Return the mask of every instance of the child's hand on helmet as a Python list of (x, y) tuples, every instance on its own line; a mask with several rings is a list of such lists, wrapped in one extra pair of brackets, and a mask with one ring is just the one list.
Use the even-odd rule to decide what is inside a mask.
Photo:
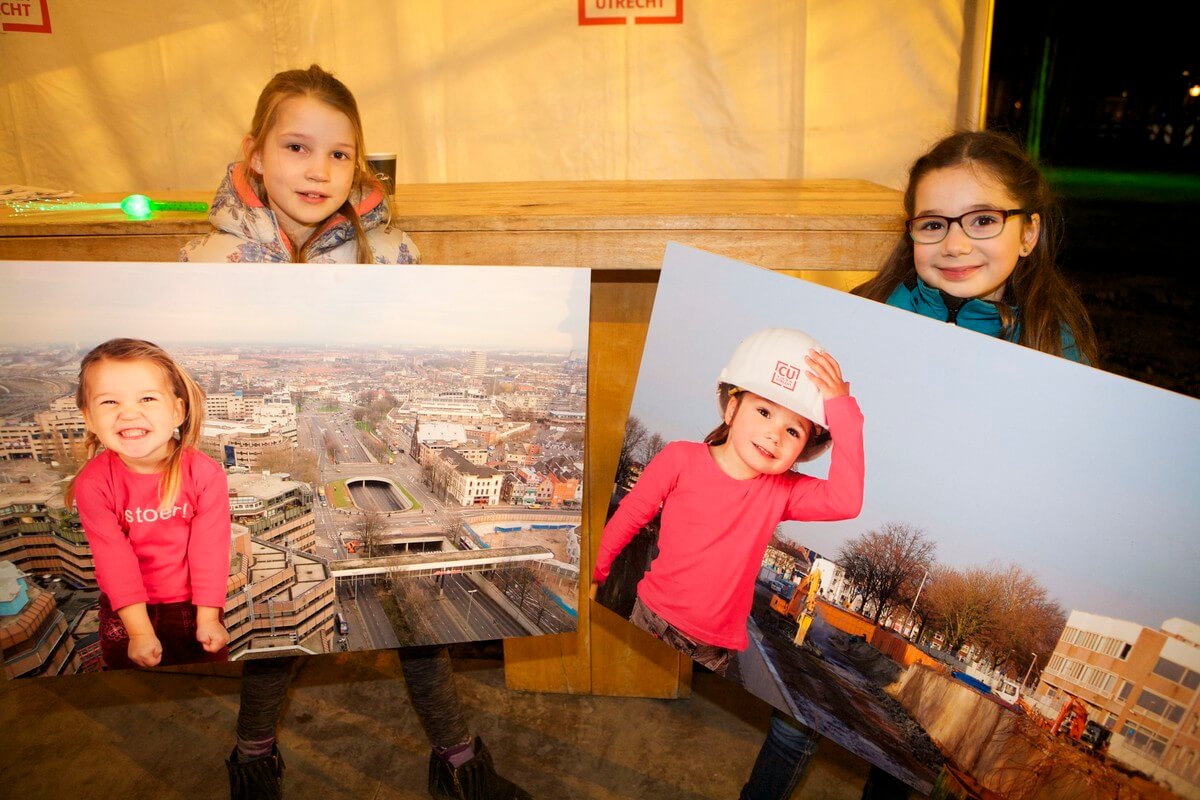
[(809, 352), (805, 359), (808, 368), (807, 375), (809, 379), (818, 389), (825, 400), (850, 395), (850, 384), (843, 379), (840, 367), (837, 361), (828, 353), (814, 349)]

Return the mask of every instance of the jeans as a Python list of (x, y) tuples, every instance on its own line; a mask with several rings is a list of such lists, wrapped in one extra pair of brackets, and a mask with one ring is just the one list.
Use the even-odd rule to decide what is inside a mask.
[(816, 751), (820, 736), (817, 732), (779, 712), (773, 711), (768, 734), (760, 750), (749, 779), (742, 789), (739, 800), (788, 800), (805, 775), (812, 757)]
[[(453, 677), (453, 670), (447, 647), (441, 645), (404, 648), (399, 650), (406, 687), (412, 704), (432, 746), (447, 749), (471, 740)], [(237, 729), (238, 738), (244, 741), (260, 741), (274, 737), (298, 656), (286, 656), (244, 661)]]

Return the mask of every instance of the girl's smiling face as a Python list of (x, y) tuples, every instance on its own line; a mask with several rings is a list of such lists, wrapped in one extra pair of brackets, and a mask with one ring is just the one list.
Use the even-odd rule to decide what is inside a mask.
[[(913, 243), (916, 273), (925, 283), (954, 297), (999, 300), (1003, 295), (1005, 285), (1016, 267), (1019, 258), (1029, 254), (1037, 242), (1040, 229), (1039, 214), (1010, 216), (998, 236), (987, 239), (973, 239), (967, 236), (959, 223), (951, 223), (945, 239), (933, 244)], [(984, 170), (964, 165), (935, 170), (925, 175), (916, 186), (913, 216), (937, 215), (952, 218), (971, 211), (987, 209), (1005, 211), (1018, 208), (1019, 204), (997, 180)]]
[(97, 362), (88, 368), (85, 378), (87, 389), (87, 404), (82, 411), (87, 429), (96, 435), (105, 448), (112, 451), (135, 473), (157, 473), (170, 452), (174, 431), (185, 419), (184, 401), (175, 396), (162, 369), (150, 360), (104, 360)]
[(312, 97), (296, 96), (280, 102), (276, 122), (258, 144), (247, 138), (244, 146), (249, 153), (250, 168), (262, 175), (270, 209), (274, 212), (281, 227), (297, 248), (301, 247), (318, 227), (341, 207), (349, 196), (357, 169), (356, 137), (353, 125), (346, 114)]
[(741, 392), (730, 400), (726, 407), (724, 421), (730, 428), (724, 444), (712, 446), (713, 458), (725, 473), (736, 479), (747, 479), (762, 474), (781, 474), (791, 469), (803, 450), (813, 428), (811, 421), (780, 405), (751, 392)]

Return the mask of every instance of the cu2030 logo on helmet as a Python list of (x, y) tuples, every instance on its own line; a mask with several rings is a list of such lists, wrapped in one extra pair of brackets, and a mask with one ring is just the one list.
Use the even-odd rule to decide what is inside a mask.
[(777, 361), (771, 382), (788, 390), (793, 391), (801, 374), (801, 369), (786, 362), (782, 361)]

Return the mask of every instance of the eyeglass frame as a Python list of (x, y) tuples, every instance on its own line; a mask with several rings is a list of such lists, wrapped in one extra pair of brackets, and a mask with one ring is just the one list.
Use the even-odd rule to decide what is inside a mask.
[[(942, 215), (927, 214), (911, 218), (905, 221), (905, 229), (910, 239), (917, 244), (936, 244), (945, 240), (949, 234), (951, 224), (956, 222), (967, 237), (976, 241), (985, 241), (999, 236), (1003, 231), (1009, 217), (1023, 215), (1027, 215), (1033, 213), (1023, 209), (1014, 209), (1006, 210), (985, 208), (972, 210), (953, 218)], [(1001, 225), (997, 232), (989, 236), (980, 237), (972, 235), (962, 223), (964, 217), (981, 213), (992, 213), (1001, 215)], [(923, 219), (941, 219), (946, 223), (943, 235), (939, 239), (932, 241), (920, 241), (913, 235), (913, 223)]]

